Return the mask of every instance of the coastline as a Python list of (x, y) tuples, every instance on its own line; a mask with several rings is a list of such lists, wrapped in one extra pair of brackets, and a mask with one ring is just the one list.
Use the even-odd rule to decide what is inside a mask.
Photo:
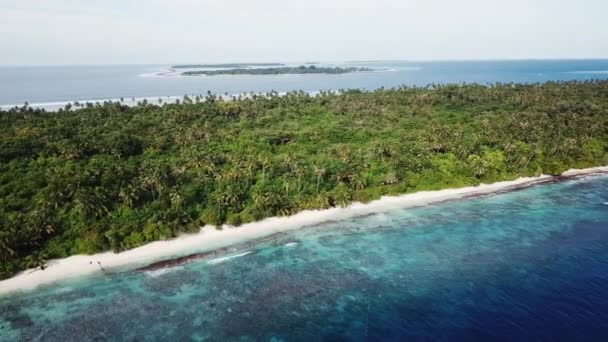
[(311, 77), (316, 75), (333, 76), (340, 76), (356, 74), (380, 72), (386, 70), (374, 70), (372, 71), (356, 71), (340, 73), (319, 72), (317, 73), (291, 73), (269, 74), (249, 74), (245, 73), (241, 74), (215, 74), (211, 75), (205, 74), (180, 74), (158, 73), (157, 76), (160, 77), (187, 77), (185, 78), (194, 77), (212, 77), (216, 78), (223, 77), (285, 77)]
[(280, 233), (326, 222), (346, 219), (403, 208), (417, 207), (451, 200), (462, 199), (490, 194), (506, 192), (529, 187), (533, 185), (564, 180), (593, 174), (608, 173), (608, 166), (581, 169), (571, 169), (558, 176), (541, 175), (537, 177), (523, 177), (513, 180), (460, 188), (418, 192), (396, 196), (386, 196), (368, 203), (355, 202), (346, 207), (339, 207), (320, 210), (308, 210), (286, 217), (273, 217), (235, 227), (224, 225), (220, 231), (212, 226), (203, 226), (198, 233), (182, 235), (170, 240), (153, 242), (137, 248), (119, 253), (107, 252), (90, 255), (76, 255), (61, 259), (50, 260), (45, 270), (25, 270), (8, 279), (0, 281), (0, 296), (15, 292), (32, 290), (40, 286), (85, 276), (98, 275), (108, 272), (132, 270), (151, 271), (177, 266), (219, 254), (240, 251), (236, 246), (245, 244), (251, 245)]
[[(147, 100), (149, 104), (160, 106), (174, 104), (184, 99), (184, 96), (174, 95), (166, 96), (125, 97), (121, 102), (121, 98), (89, 99), (44, 102), (28, 103), (28, 107), (34, 109), (40, 109), (49, 112), (56, 112), (68, 105), (76, 106), (74, 104), (79, 103), (83, 106), (72, 108), (72, 111), (80, 110), (86, 108), (86, 104), (101, 105), (106, 101), (117, 103), (131, 107), (137, 107), (141, 101)], [(218, 93), (213, 94), (225, 101), (232, 101), (232, 97), (238, 97), (247, 98), (254, 94), (258, 96), (264, 96), (265, 92), (241, 92), (237, 93)], [(8, 111), (10, 109), (23, 107), (24, 104), (0, 104), (0, 110)], [(321, 91), (306, 91), (309, 95), (314, 96), (318, 95)], [(278, 96), (283, 96), (289, 92), (284, 91), (277, 92)], [(186, 94), (192, 97), (198, 96), (205, 96), (202, 94)], [(157, 102), (160, 98), (162, 102)], [(236, 75), (227, 75), (231, 77)], [(245, 75), (249, 77), (254, 75)], [(161, 78), (166, 76), (157, 76)], [(187, 76), (178, 76), (181, 77), (189, 77)]]

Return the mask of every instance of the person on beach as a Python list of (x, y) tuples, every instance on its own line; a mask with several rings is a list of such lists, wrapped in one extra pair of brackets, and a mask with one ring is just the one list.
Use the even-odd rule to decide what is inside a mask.
[(106, 273), (106, 272), (105, 268), (101, 265), (100, 261), (97, 261), (97, 263), (102, 271), (105, 273)]

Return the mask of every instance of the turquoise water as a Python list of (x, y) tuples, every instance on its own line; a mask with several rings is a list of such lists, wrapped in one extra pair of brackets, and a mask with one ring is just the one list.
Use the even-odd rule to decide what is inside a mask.
[(606, 340), (608, 328), (608, 205), (608, 176), (597, 176), (529, 188), (513, 192), (390, 212), (320, 225), (281, 235), (235, 254), (240, 256), (230, 259), (203, 260), (159, 273), (131, 272), (67, 282), (33, 292), (0, 299), (0, 340), (80, 341), (85, 340), (269, 340), (346, 340), (363, 341), (417, 339), (484, 340)]
[(333, 90), (348, 88), (376, 89), (382, 87), (394, 87), (404, 85), (425, 86), (432, 83), (448, 83), (473, 82), (482, 84), (500, 82), (518, 82), (523, 83), (570, 80), (608, 79), (608, 60), (525, 60), (521, 61), (451, 61), (431, 62), (399, 61), (371, 62), (337, 62), (320, 64), (371, 68), (383, 71), (333, 75), (303, 75), (184, 77), (149, 77), (170, 65), (137, 65), (0, 67), (0, 106), (28, 103), (43, 103), (69, 101), (80, 101), (140, 97), (182, 96), (186, 94), (204, 94), (208, 91), (219, 94), (228, 93), (283, 91), (301, 90), (306, 91)]

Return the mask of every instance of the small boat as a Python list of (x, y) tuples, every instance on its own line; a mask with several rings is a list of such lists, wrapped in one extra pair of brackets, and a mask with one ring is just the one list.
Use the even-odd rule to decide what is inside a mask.
[(603, 202), (605, 203), (601, 203), (604, 205), (608, 206), (608, 202)]

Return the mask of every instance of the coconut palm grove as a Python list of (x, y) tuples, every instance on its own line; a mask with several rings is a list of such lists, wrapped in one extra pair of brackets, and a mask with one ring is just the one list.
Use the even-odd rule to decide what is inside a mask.
[(239, 225), (272, 216), (290, 215), (303, 210), (345, 206), (354, 201), (366, 202), (388, 195), (480, 184), (542, 174), (558, 174), (570, 168), (582, 168), (608, 164), (608, 81), (569, 81), (538, 84), (440, 85), (379, 89), (374, 91), (346, 90), (311, 95), (304, 92), (254, 94), (232, 98), (210, 95), (187, 97), (175, 104), (152, 104), (144, 101), (134, 108), (115, 102), (69, 106), (55, 113), (25, 106), (0, 112), (0, 277), (7, 278), (23, 268), (44, 267), (46, 260), (77, 254), (90, 254), (105, 250), (120, 251), (187, 232), (197, 232), (203, 225)]

